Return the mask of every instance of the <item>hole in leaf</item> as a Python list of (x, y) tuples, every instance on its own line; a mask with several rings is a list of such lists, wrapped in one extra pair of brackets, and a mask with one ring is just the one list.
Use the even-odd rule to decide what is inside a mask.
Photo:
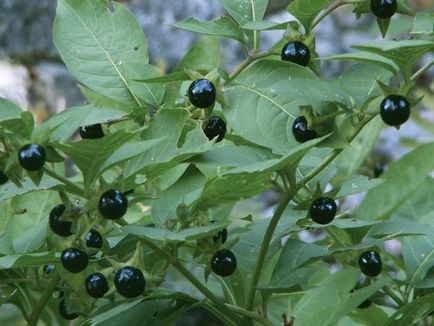
[(138, 51), (139, 49), (139, 47), (135, 46), (133, 49), (133, 51)]

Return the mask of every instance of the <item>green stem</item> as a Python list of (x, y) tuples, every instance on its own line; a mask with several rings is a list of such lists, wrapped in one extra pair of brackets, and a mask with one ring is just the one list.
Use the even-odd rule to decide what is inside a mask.
[(317, 17), (310, 28), (309, 34), (322, 20), (335, 10), (340, 7), (348, 4), (352, 4), (355, 2), (353, 1), (339, 1), (337, 2), (331, 6), (321, 14), (318, 16)]
[(235, 321), (239, 320), (234, 313), (216, 296), (204, 285), (188, 270), (180, 263), (172, 258), (168, 253), (155, 244), (150, 240), (146, 238), (139, 239), (144, 242), (147, 246), (170, 262), (178, 271), (181, 274), (192, 284), (206, 297), (212, 302), (214, 303), (217, 308)]
[(404, 306), (405, 304), (404, 300), (402, 299), (398, 296), (396, 294), (392, 289), (387, 286), (384, 286), (383, 288), (384, 292), (388, 295), (400, 306)]
[(421, 68), (415, 73), (412, 75), (410, 80), (413, 81), (415, 81), (425, 73), (430, 67), (434, 65), (434, 59), (433, 59)]
[(322, 124), (322, 123), (345, 113), (344, 111), (336, 111), (328, 114), (315, 117), (314, 118), (314, 124), (317, 125)]
[(339, 238), (336, 234), (334, 230), (330, 227), (325, 229), (326, 232), (334, 241), (336, 243), (340, 246), (344, 248), (345, 248), (345, 246), (344, 244)]
[(230, 74), (228, 82), (232, 81), (234, 79), (255, 61), (262, 58), (275, 54), (274, 52), (270, 51), (265, 51), (265, 52), (255, 55), (251, 55), (242, 62), (232, 74)]
[(65, 177), (46, 167), (44, 167), (44, 169), (45, 173), (54, 178), (65, 184), (67, 187), (71, 192), (80, 196), (84, 196), (84, 189), (78, 186)]
[(56, 275), (50, 282), (44, 293), (42, 295), (39, 300), (34, 307), (28, 319), (28, 326), (36, 326), (38, 322), (41, 313), (53, 292), (56, 288), (60, 280), (61, 279), (59, 275)]
[(264, 318), (257, 314), (243, 308), (233, 305), (229, 304), (225, 304), (228, 308), (240, 315), (244, 316), (257, 321), (263, 325), (272, 326), (272, 323), (268, 320)]
[[(256, 291), (262, 269), (265, 261), (266, 255), (272, 239), (273, 234), (284, 211), (291, 200), (303, 186), (303, 184), (306, 184), (322, 171), (326, 167), (341, 153), (343, 149), (335, 149), (314, 169), (308, 174), (289, 192), (285, 194), (281, 202), (277, 208), (268, 226), (261, 245), (257, 260), (247, 294), (247, 299), (246, 310), (252, 310), (253, 308)], [(370, 116), (360, 123), (352, 136), (347, 140), (350, 142), (358, 135), (365, 125), (371, 121), (376, 116)]]

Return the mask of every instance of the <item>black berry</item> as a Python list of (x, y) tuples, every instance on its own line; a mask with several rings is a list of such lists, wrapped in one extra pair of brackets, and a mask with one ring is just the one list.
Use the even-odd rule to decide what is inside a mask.
[(4, 172), (2, 171), (0, 171), (0, 185), (2, 185), (8, 182), (9, 179), (8, 178)]
[(140, 295), (144, 292), (146, 283), (143, 274), (140, 269), (130, 266), (125, 266), (118, 270), (115, 275), (114, 282), (116, 288), (119, 293), (123, 296), (127, 298), (132, 298), (136, 297)]
[(77, 318), (78, 316), (78, 314), (74, 313), (69, 313), (67, 310), (66, 303), (64, 299), (62, 299), (59, 304), (58, 309), (59, 314), (63, 319), (68, 320), (73, 320)]
[(58, 235), (65, 237), (72, 235), (71, 229), (72, 223), (73, 222), (65, 221), (61, 221), (60, 219), (66, 208), (64, 204), (59, 204), (54, 207), (51, 211), (49, 215), (49, 224), (52, 231)]
[(385, 170), (385, 168), (384, 164), (383, 164), (379, 162), (377, 162), (374, 167), (374, 177), (377, 178), (383, 174)]
[(108, 292), (109, 289), (107, 280), (103, 274), (97, 272), (88, 276), (85, 282), (85, 287), (87, 292), (89, 296), (96, 298), (102, 298), (106, 292)]
[(398, 95), (389, 95), (381, 102), (380, 107), (380, 112), (382, 120), (387, 124), (391, 126), (398, 126), (404, 123), (409, 119), (410, 115), (410, 105), (408, 101), (405, 97)]
[(78, 249), (74, 248), (69, 248), (64, 250), (61, 254), (61, 262), (64, 268), (69, 271), (73, 273), (78, 273), (82, 271), (87, 267), (88, 263), (88, 255), (84, 252)]
[(361, 303), (358, 307), (360, 309), (365, 309), (371, 306), (372, 305), (372, 301), (369, 299), (367, 299)]
[(199, 108), (205, 108), (209, 107), (214, 104), (216, 97), (216, 91), (215, 87), (212, 82), (206, 79), (199, 79), (192, 82), (189, 88), (188, 92), (188, 96), (191, 103), (195, 106)]
[(228, 234), (226, 228), (225, 228), (221, 230), (213, 237), (214, 242), (221, 241), (221, 244), (224, 244), (226, 242)]
[(397, 1), (395, 0), (371, 0), (370, 5), (371, 11), (375, 16), (379, 18), (386, 19), (390, 18), (396, 13), (397, 9)]
[(382, 270), (382, 261), (380, 255), (375, 251), (366, 251), (368, 252), (364, 252), (359, 258), (359, 262), (358, 260), (359, 266), (361, 271), (364, 275), (374, 277), (380, 274)]
[(226, 249), (222, 249), (214, 254), (211, 260), (211, 267), (212, 271), (218, 275), (223, 277), (232, 275), (236, 269), (237, 265), (237, 261), (235, 256), (231, 251)]
[(215, 117), (211, 117), (203, 131), (210, 141), (211, 140), (217, 137), (217, 142), (220, 142), (224, 137), (226, 133), (226, 124), (221, 118), (213, 116)]
[(122, 217), (127, 211), (128, 205), (128, 201), (126, 197), (125, 197), (123, 193), (117, 190), (111, 189), (102, 194), (100, 198), (98, 207), (100, 213), (104, 218), (109, 219), (118, 219)]
[(97, 231), (93, 229), (91, 229), (87, 234), (85, 238), (86, 246), (92, 248), (101, 249), (103, 244), (103, 239), (100, 233)]
[(311, 205), (309, 213), (312, 220), (319, 224), (323, 224), (324, 225), (332, 222), (336, 214), (337, 210), (337, 206), (335, 202), (332, 198), (324, 197), (320, 197), (313, 201)]
[(41, 146), (37, 144), (27, 144), (20, 149), (18, 153), (18, 157), (21, 167), (28, 171), (37, 171), (41, 169), (44, 165), (46, 160), (46, 154), (45, 149)]
[(79, 128), (79, 132), (82, 139), (98, 139), (104, 137), (104, 133), (101, 124), (92, 124), (94, 125), (83, 126)]
[(308, 47), (303, 43), (299, 41), (290, 41), (282, 48), (281, 55), (281, 59), (285, 61), (289, 61), (297, 64), (303, 66), (308, 66), (310, 59), (310, 51)]
[(303, 116), (301, 116), (295, 119), (292, 127), (292, 131), (293, 135), (296, 140), (297, 141), (301, 143), (314, 139), (318, 137), (318, 135), (315, 130), (308, 129), (308, 124), (307, 119)]
[(46, 275), (47, 275), (54, 271), (55, 269), (55, 265), (53, 264), (47, 264), (43, 266), (43, 270)]

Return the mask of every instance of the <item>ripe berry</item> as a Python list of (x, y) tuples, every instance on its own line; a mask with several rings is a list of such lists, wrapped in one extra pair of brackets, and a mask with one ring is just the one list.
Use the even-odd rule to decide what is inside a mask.
[(281, 59), (285, 61), (289, 61), (297, 64), (303, 66), (308, 66), (310, 59), (310, 51), (308, 47), (303, 43), (299, 41), (290, 41), (282, 48), (281, 55)]
[(410, 105), (408, 101), (405, 97), (398, 95), (389, 95), (381, 102), (380, 107), (380, 112), (382, 120), (387, 124), (391, 126), (398, 126), (402, 124), (408, 120), (410, 116)]
[(100, 273), (97, 272), (92, 274), (88, 276), (85, 282), (85, 287), (87, 292), (89, 296), (96, 298), (102, 298), (107, 291), (109, 290), (108, 283), (104, 275)]
[(324, 197), (320, 197), (313, 201), (311, 205), (309, 213), (312, 220), (319, 224), (325, 225), (333, 221), (337, 211), (337, 206), (335, 202), (332, 198)]
[(372, 301), (369, 299), (367, 299), (361, 303), (358, 307), (360, 309), (365, 309), (371, 306), (372, 305)]
[(221, 240), (221, 244), (224, 244), (226, 242), (228, 234), (226, 228), (225, 228), (221, 230), (214, 236), (213, 237), (214, 242), (220, 241), (219, 240), (219, 239)]
[(361, 271), (364, 275), (374, 277), (380, 274), (382, 270), (382, 261), (380, 255), (375, 251), (366, 251), (368, 252), (364, 252), (359, 258), (359, 262), (358, 260), (359, 266)]
[(220, 142), (224, 138), (226, 131), (226, 125), (224, 121), (218, 117), (213, 116), (215, 117), (211, 117), (209, 121), (204, 130), (205, 135), (207, 136), (209, 140), (211, 140), (218, 136), (217, 141), (218, 142)]
[(195, 106), (199, 108), (205, 108), (209, 107), (214, 104), (216, 97), (216, 91), (215, 87), (212, 82), (206, 79), (199, 79), (192, 82), (189, 88), (188, 92), (188, 96), (191, 103)]
[(118, 270), (115, 275), (114, 282), (116, 288), (119, 293), (123, 296), (127, 298), (132, 298), (136, 297), (140, 295), (144, 292), (146, 283), (143, 274), (140, 269), (130, 266), (125, 266)]
[(102, 194), (100, 198), (98, 207), (100, 213), (104, 218), (109, 219), (117, 219), (122, 217), (126, 213), (128, 206), (128, 200), (123, 193), (117, 190), (111, 189)]
[(386, 19), (390, 18), (396, 13), (397, 9), (397, 1), (395, 0), (371, 0), (370, 5), (371, 11), (375, 16), (379, 18)]
[(53, 264), (47, 264), (43, 266), (43, 270), (46, 275), (47, 275), (54, 271), (55, 269), (55, 265)]
[(301, 116), (295, 119), (292, 127), (292, 131), (293, 135), (296, 140), (297, 141), (301, 143), (314, 139), (318, 137), (318, 135), (315, 130), (308, 129), (308, 125), (307, 120), (304, 116)]
[(211, 260), (211, 267), (212, 271), (218, 275), (223, 277), (232, 275), (236, 269), (237, 265), (237, 261), (235, 256), (231, 251), (226, 249), (222, 249), (214, 254)]
[(72, 222), (66, 221), (61, 221), (60, 219), (66, 208), (64, 204), (59, 204), (54, 207), (51, 211), (49, 215), (49, 223), (51, 230), (55, 233), (60, 236), (66, 237), (71, 235), (72, 234), (71, 230)]
[(2, 185), (8, 182), (9, 179), (8, 178), (4, 172), (2, 171), (0, 171), (0, 185)]
[(19, 150), (18, 155), (19, 162), (22, 167), (23, 168), (28, 171), (36, 171), (41, 169), (45, 163), (46, 159), (46, 154), (45, 149), (41, 146), (37, 144), (26, 144)]
[(74, 313), (68, 313), (67, 310), (66, 303), (64, 299), (62, 299), (59, 304), (58, 309), (59, 314), (63, 319), (68, 320), (73, 320), (77, 318), (78, 316), (78, 314)]
[(85, 238), (86, 245), (87, 247), (101, 249), (103, 244), (103, 239), (100, 233), (97, 231), (93, 229), (91, 229), (87, 234)]
[(92, 124), (94, 125), (89, 125), (80, 127), (79, 130), (80, 135), (82, 139), (98, 139), (104, 137), (104, 133), (101, 124)]
[(61, 254), (61, 262), (64, 268), (69, 271), (73, 273), (78, 273), (82, 271), (87, 267), (88, 263), (88, 255), (84, 252), (78, 249), (74, 248), (69, 248), (64, 250)]
[(385, 170), (385, 166), (382, 163), (378, 162), (377, 162), (374, 167), (374, 177), (377, 178), (383, 174)]

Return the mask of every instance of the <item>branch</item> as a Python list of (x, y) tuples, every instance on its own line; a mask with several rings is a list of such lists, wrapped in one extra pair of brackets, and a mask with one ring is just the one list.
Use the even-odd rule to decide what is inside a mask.
[(50, 169), (46, 167), (44, 167), (44, 169), (45, 173), (63, 183), (67, 187), (68, 187), (71, 192), (78, 195), (83, 197), (85, 192), (84, 189), (78, 186), (74, 183), (65, 177)]

